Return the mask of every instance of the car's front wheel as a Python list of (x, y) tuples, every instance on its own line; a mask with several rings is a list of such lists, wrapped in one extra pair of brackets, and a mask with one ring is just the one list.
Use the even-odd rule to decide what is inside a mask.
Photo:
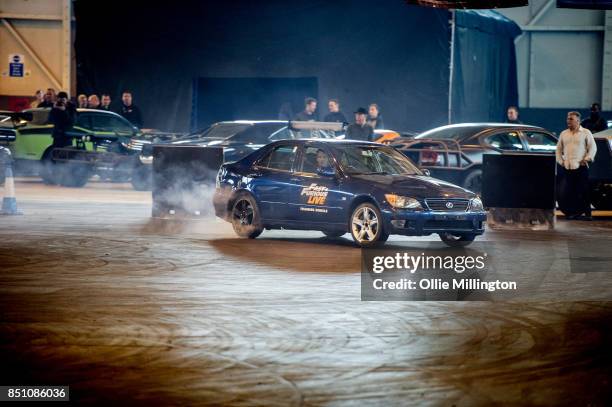
[(451, 247), (464, 247), (470, 245), (475, 239), (476, 235), (472, 234), (458, 234), (444, 233), (440, 233), (439, 236), (442, 241), (447, 245)]
[(231, 215), (231, 222), (234, 230), (237, 235), (244, 238), (254, 239), (262, 233), (263, 229), (261, 225), (261, 219), (257, 205), (254, 199), (249, 195), (245, 195), (238, 196), (233, 205)]
[(372, 203), (367, 202), (357, 206), (352, 213), (350, 220), (350, 229), (352, 237), (356, 244), (362, 247), (369, 247), (387, 241), (388, 235), (384, 229), (382, 216), (378, 208)]

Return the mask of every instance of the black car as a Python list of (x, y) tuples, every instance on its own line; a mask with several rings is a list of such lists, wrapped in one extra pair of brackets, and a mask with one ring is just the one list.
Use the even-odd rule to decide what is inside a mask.
[(412, 138), (401, 138), (391, 144), (409, 157), (422, 168), (430, 171), (431, 175), (462, 186), (467, 189), (477, 193), (481, 193), (482, 177), (482, 166), (483, 154), (500, 154), (504, 152), (554, 154), (557, 142), (557, 137), (549, 131), (543, 128), (535, 126), (503, 123), (465, 123), (439, 127), (420, 134)]
[(599, 210), (612, 210), (612, 128), (607, 130), (594, 134), (594, 138), (597, 146), (597, 152), (594, 161), (590, 166), (589, 172), (590, 190), (590, 196), (592, 205)]
[(274, 142), (237, 162), (222, 165), (217, 176), (217, 186), (213, 201), (216, 215), (232, 223), (235, 232), (242, 237), (255, 238), (265, 229), (279, 229), (318, 230), (331, 237), (337, 237), (349, 232), (358, 246), (367, 247), (386, 240), (390, 234), (423, 236), (437, 233), (449, 246), (463, 246), (472, 242), (476, 236), (483, 233), (486, 216), (480, 199), (473, 193), (455, 185), (424, 175), (410, 160), (393, 148), (376, 143), (344, 140), (329, 140), (301, 139)]

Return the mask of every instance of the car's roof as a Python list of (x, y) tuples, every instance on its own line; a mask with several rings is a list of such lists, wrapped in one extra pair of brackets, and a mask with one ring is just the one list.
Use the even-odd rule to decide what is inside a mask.
[(434, 134), (441, 132), (456, 130), (464, 132), (459, 138), (463, 139), (486, 130), (502, 128), (523, 129), (539, 130), (548, 132), (548, 130), (538, 126), (523, 124), (505, 123), (484, 122), (480, 123), (463, 123), (441, 126), (424, 132), (415, 137), (418, 138), (426, 138)]
[(277, 120), (235, 120), (233, 121), (223, 121), (215, 123), (216, 124), (247, 124), (251, 125), (260, 124), (288, 124), (288, 122), (287, 121)]
[(302, 144), (307, 143), (320, 143), (336, 145), (369, 145), (381, 147), (386, 147), (379, 143), (357, 140), (336, 139), (332, 138), (301, 138), (299, 139), (292, 139), (280, 140), (273, 142), (276, 144), (285, 142), (288, 143), (298, 143)]
[[(98, 109), (82, 108), (77, 108), (76, 111), (80, 113), (87, 112), (106, 114), (108, 114), (121, 117), (120, 115), (114, 112), (105, 110)], [(22, 111), (24, 112), (32, 112), (49, 111), (52, 109), (50, 108), (29, 108), (31, 109), (26, 109)]]

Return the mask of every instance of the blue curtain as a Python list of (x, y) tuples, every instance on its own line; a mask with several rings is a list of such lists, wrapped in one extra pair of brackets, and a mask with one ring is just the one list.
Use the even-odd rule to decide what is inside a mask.
[(492, 121), (496, 122), (505, 120), (505, 113), (508, 106), (518, 106), (518, 91), (514, 39), (522, 32), (514, 22), (494, 11), (482, 10), (457, 10), (455, 17), (456, 28), (454, 48), (455, 56), (453, 82), (452, 112), (451, 119), (452, 123)]

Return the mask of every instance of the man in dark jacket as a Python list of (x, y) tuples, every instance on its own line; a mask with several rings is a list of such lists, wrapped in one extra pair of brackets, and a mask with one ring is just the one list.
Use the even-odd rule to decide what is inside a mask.
[(593, 134), (607, 129), (607, 121), (600, 115), (601, 107), (599, 103), (593, 103), (591, 107), (591, 112), (590, 117), (582, 121), (581, 126), (585, 128), (590, 130)]
[(385, 129), (384, 124), (382, 116), (379, 108), (377, 104), (373, 103), (369, 105), (368, 112), (367, 123), (374, 129)]
[(340, 107), (339, 103), (337, 99), (330, 99), (328, 103), (328, 108), (330, 113), (325, 116), (323, 121), (328, 122), (336, 122), (345, 123), (347, 122), (346, 118), (342, 112), (340, 111)]
[(519, 119), (519, 112), (517, 107), (515, 106), (509, 106), (507, 109), (507, 116), (506, 123), (515, 124), (522, 124), (522, 123)]
[(349, 125), (346, 130), (346, 134), (345, 138), (348, 140), (353, 140), (372, 141), (374, 132), (372, 127), (366, 123), (366, 117), (368, 113), (366, 109), (360, 106), (355, 112), (355, 122)]
[(67, 135), (67, 131), (73, 127), (76, 117), (76, 107), (68, 100), (68, 96), (66, 92), (59, 92), (57, 95), (57, 99), (50, 112), (48, 120), (50, 124), (54, 125), (52, 134), (53, 140), (53, 147), (64, 147), (72, 145), (72, 139)]
[(56, 101), (56, 97), (55, 90), (52, 88), (48, 88), (41, 103), (39, 103), (37, 107), (42, 108), (52, 108), (54, 105)]
[(310, 97), (305, 98), (305, 109), (294, 117), (294, 120), (299, 121), (316, 121), (317, 119), (316, 113), (317, 103), (317, 99)]
[(122, 103), (117, 113), (124, 117), (126, 119), (139, 128), (142, 128), (143, 124), (142, 114), (139, 108), (133, 104), (132, 95), (131, 91), (126, 90), (122, 94)]

